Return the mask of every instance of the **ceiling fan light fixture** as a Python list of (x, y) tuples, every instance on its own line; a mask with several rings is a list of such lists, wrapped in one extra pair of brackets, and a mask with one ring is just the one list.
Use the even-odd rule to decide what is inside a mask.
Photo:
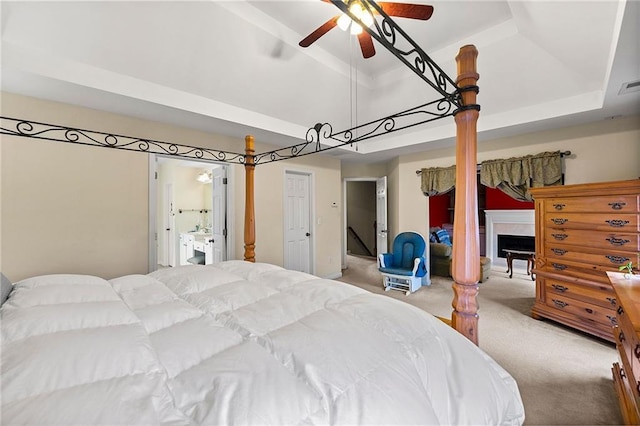
[(374, 21), (372, 14), (367, 11), (363, 11), (363, 13), (360, 19), (367, 27), (371, 27), (373, 25)]
[(337, 23), (338, 27), (342, 30), (345, 31), (348, 29), (351, 22), (351, 18), (347, 15), (343, 14), (338, 18)]
[[(360, 3), (354, 3), (349, 7), (349, 11), (361, 21), (368, 27), (369, 27), (374, 23), (374, 19), (371, 13), (365, 10)], [(348, 15), (342, 14), (337, 21), (337, 25), (341, 30), (345, 31), (350, 28), (350, 33), (354, 35), (361, 34), (363, 30), (362, 26), (353, 21)]]

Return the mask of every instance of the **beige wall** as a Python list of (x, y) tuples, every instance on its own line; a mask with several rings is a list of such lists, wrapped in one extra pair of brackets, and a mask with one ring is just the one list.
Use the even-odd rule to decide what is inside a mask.
[[(570, 184), (635, 179), (640, 178), (640, 116), (635, 116), (562, 129), (539, 132), (482, 142), (478, 143), (478, 163), (487, 160), (540, 153), (545, 151), (568, 150), (572, 152), (571, 156), (565, 160), (565, 183)], [(422, 168), (441, 166), (449, 166), (455, 164), (455, 148), (450, 148), (403, 156), (389, 163), (389, 167), (393, 172), (393, 189), (390, 189), (389, 199), (398, 200), (389, 204), (390, 217), (394, 217), (393, 236), (402, 230), (427, 231), (428, 205), (427, 199), (420, 190), (420, 179), (414, 172)], [(399, 194), (393, 195), (391, 190), (397, 190)]]
[[(82, 146), (2, 135), (0, 142), (1, 223), (0, 264), (4, 273), (13, 281), (38, 274), (53, 273), (87, 273), (109, 278), (132, 273), (147, 273), (148, 266), (148, 155), (141, 153)], [(285, 167), (312, 172), (315, 188), (316, 217), (321, 220), (315, 226), (316, 273), (321, 276), (338, 276), (340, 272), (340, 161), (329, 157), (316, 155), (256, 167), (256, 260), (282, 264), (283, 240), (282, 196)], [(2, 93), (1, 106), (3, 115), (54, 124), (244, 153), (244, 140), (61, 104), (6, 93)], [(233, 233), (236, 252), (230, 258), (242, 258), (244, 214), (244, 167), (237, 165), (231, 167), (234, 178), (234, 196)], [(257, 145), (258, 152), (272, 147)]]

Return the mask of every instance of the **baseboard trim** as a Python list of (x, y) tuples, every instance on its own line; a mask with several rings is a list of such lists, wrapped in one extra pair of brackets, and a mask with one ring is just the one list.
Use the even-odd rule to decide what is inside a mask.
[(342, 277), (342, 273), (341, 272), (337, 272), (339, 273), (332, 274), (328, 276), (322, 277), (325, 279), (329, 279), (334, 280)]

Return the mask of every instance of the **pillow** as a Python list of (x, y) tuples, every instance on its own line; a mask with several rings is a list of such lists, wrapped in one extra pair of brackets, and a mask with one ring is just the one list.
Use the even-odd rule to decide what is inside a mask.
[(441, 229), (431, 234), (434, 235), (437, 242), (451, 246), (452, 244), (450, 237), (448, 233), (445, 229)]
[(0, 307), (5, 302), (14, 286), (12, 284), (9, 280), (4, 274), (0, 273), (0, 283), (1, 287), (0, 296)]
[(438, 243), (437, 237), (436, 236), (436, 232), (442, 228), (438, 227), (433, 227), (431, 228), (430, 229), (430, 234), (429, 239), (430, 243)]

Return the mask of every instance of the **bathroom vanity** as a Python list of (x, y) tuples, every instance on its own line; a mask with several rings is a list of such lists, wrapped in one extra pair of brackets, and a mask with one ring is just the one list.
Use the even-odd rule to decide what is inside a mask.
[(179, 251), (180, 255), (180, 265), (197, 264), (213, 264), (213, 241), (211, 233), (199, 232), (189, 232), (187, 233), (180, 233)]

